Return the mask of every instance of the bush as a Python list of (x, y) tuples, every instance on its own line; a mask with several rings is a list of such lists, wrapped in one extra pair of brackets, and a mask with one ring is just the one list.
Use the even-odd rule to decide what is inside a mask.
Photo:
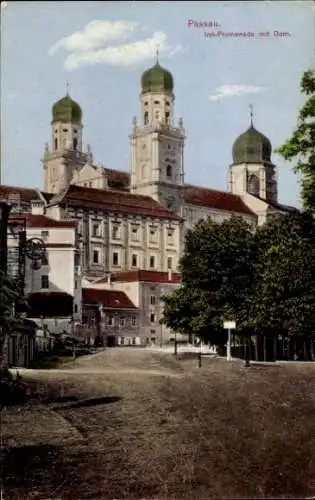
[(0, 406), (10, 406), (23, 403), (27, 400), (27, 388), (26, 384), (22, 382), (20, 375), (17, 375), (15, 379), (11, 372), (6, 368), (0, 369)]

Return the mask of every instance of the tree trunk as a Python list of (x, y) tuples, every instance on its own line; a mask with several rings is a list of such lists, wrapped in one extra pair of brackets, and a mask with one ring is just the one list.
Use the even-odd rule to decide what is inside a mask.
[(310, 341), (310, 352), (311, 360), (314, 361), (315, 359), (314, 353), (314, 349), (313, 338), (311, 338)]
[(244, 353), (245, 367), (249, 367), (250, 365), (250, 361), (249, 344), (249, 339), (246, 335), (246, 337), (244, 337)]
[(266, 337), (264, 334), (263, 339), (263, 353), (264, 357), (263, 358), (265, 363), (267, 359), (266, 344)]
[(260, 360), (258, 359), (259, 357), (258, 345), (259, 339), (259, 334), (256, 334), (255, 345), (255, 359), (256, 361)]
[(303, 347), (304, 361), (307, 361), (308, 356), (307, 353), (306, 342), (304, 338), (303, 343)]

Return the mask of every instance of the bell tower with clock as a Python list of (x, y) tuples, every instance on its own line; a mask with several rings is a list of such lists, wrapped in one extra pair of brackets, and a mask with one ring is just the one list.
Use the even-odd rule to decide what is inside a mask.
[(174, 125), (174, 98), (173, 89), (174, 85), (171, 73), (161, 67), (157, 58), (156, 64), (151, 68), (143, 73), (141, 80), (141, 91), (140, 95), (141, 109), (141, 119), (139, 124), (134, 117), (133, 124), (133, 130), (130, 136), (131, 146), (131, 159), (130, 164), (131, 192), (135, 194), (147, 195), (179, 214), (182, 214), (183, 208), (184, 178), (184, 154), (185, 132), (182, 119), (179, 119), (178, 126)]

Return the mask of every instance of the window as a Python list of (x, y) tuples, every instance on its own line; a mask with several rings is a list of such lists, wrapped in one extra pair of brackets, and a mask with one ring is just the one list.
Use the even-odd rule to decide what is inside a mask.
[(169, 244), (173, 244), (174, 236), (174, 230), (172, 229), (168, 229), (167, 232), (167, 243)]
[(113, 317), (112, 316), (108, 316), (107, 320), (107, 324), (110, 326), (114, 325), (113, 324)]
[(119, 225), (115, 224), (114, 226), (113, 224), (112, 231), (112, 239), (119, 239), (120, 235), (119, 234)]
[(48, 260), (48, 256), (47, 252), (45, 252), (42, 257), (41, 259), (41, 263), (44, 267), (45, 266), (49, 264)]
[(121, 327), (125, 326), (125, 318), (124, 317), (120, 317), (119, 324)]
[(150, 303), (151, 305), (155, 305), (156, 303), (156, 296), (152, 295), (151, 295), (150, 299)]
[(169, 123), (170, 116), (170, 112), (166, 112), (165, 115), (165, 119), (166, 123)]
[(132, 345), (136, 345), (136, 337), (133, 337), (132, 340)]
[(91, 189), (93, 187), (93, 183), (91, 182), (89, 182), (88, 185)]
[(159, 105), (160, 103), (160, 101), (156, 100), (155, 99), (154, 104), (155, 104)]
[(77, 129), (74, 129), (74, 133), (76, 134), (77, 133)]
[(64, 133), (68, 132), (68, 129), (64, 128), (63, 131), (64, 132), (66, 132)]
[(155, 256), (150, 256), (150, 263), (149, 267), (152, 268), (156, 267), (155, 266)]
[(93, 250), (93, 262), (94, 264), (98, 264), (99, 262), (99, 251), (97, 250)]
[(78, 311), (78, 306), (76, 303), (74, 306), (74, 312), (77, 313)]
[(147, 110), (144, 114), (144, 125), (147, 125), (149, 120), (149, 116)]
[(167, 146), (168, 150), (171, 150), (172, 149), (171, 144), (168, 144)]
[(99, 237), (100, 233), (100, 225), (98, 223), (94, 223), (92, 226), (92, 236), (95, 237)]
[(166, 174), (168, 178), (171, 178), (172, 176), (172, 167), (171, 165), (167, 165), (166, 170)]
[(167, 260), (167, 269), (172, 269), (172, 257), (168, 257)]
[(125, 341), (124, 337), (120, 337), (120, 345), (124, 345), (124, 339)]
[(170, 104), (170, 102), (168, 101), (166, 101), (166, 106), (169, 106)]
[(56, 151), (58, 148), (58, 140), (56, 137), (54, 141), (54, 147)]
[(134, 225), (132, 226), (131, 239), (134, 241), (138, 240), (139, 231), (139, 227), (136, 225)]
[(76, 138), (77, 137), (73, 138), (73, 150), (77, 150), (78, 143), (78, 139)]
[(131, 319), (131, 326), (136, 326), (136, 316), (132, 316)]
[(156, 243), (157, 241), (157, 229), (153, 227), (151, 227), (150, 230), (149, 235), (149, 239), (150, 243)]
[(155, 323), (156, 321), (156, 315), (153, 313), (151, 313), (150, 316), (150, 321), (151, 323)]
[(146, 107), (148, 104), (147, 100), (144, 104)]
[(49, 231), (43, 230), (45, 231), (41, 231), (41, 238), (44, 242), (45, 241), (48, 239), (49, 235)]
[(170, 201), (168, 201), (167, 204), (167, 208), (170, 210), (174, 209), (173, 208), (173, 203)]
[(49, 279), (48, 275), (42, 275), (41, 278), (41, 288), (44, 289), (48, 289), (49, 287)]
[(119, 263), (119, 256), (117, 252), (114, 252), (112, 256), (112, 261), (113, 265), (118, 265)]
[(134, 254), (132, 256), (132, 267), (137, 267), (137, 256), (138, 255)]

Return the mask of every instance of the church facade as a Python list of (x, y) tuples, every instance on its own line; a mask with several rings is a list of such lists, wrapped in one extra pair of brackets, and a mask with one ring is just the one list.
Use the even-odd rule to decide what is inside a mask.
[[(176, 272), (183, 249), (185, 231), (202, 218), (210, 217), (219, 223), (232, 215), (241, 216), (253, 227), (262, 224), (269, 218), (295, 209), (280, 204), (278, 200), (276, 168), (271, 159), (272, 149), (269, 139), (255, 129), (251, 118), (249, 129), (236, 139), (232, 151), (233, 161), (228, 170), (228, 192), (220, 191), (185, 183), (185, 147), (186, 137), (183, 118), (175, 119), (174, 100), (175, 102), (173, 75), (157, 63), (142, 74), (141, 82), (140, 103), (140, 117), (133, 119), (130, 136), (130, 171), (112, 170), (94, 162), (91, 147), (83, 148), (83, 110), (68, 94), (52, 106), (51, 143), (46, 145), (42, 160), (44, 175), (44, 192), (36, 191), (36, 196), (45, 203), (44, 213), (47, 217), (58, 220), (72, 219), (76, 221), (82, 261), (82, 275), (85, 287), (94, 288), (121, 287), (127, 296), (130, 289), (130, 279), (120, 279), (119, 274), (126, 277), (126, 273), (135, 272), (134, 276), (150, 276), (149, 282), (163, 282), (163, 286), (180, 284)], [(139, 326), (148, 338), (152, 332), (152, 317), (157, 325), (163, 311), (156, 311), (155, 301), (141, 298), (138, 291), (134, 302), (139, 310), (141, 320)], [(27, 212), (31, 206), (29, 189), (17, 188), (7, 186), (5, 190), (13, 205), (17, 203)], [(105, 278), (111, 274), (116, 278), (112, 281)], [(0, 188), (0, 195), (5, 191)]]

